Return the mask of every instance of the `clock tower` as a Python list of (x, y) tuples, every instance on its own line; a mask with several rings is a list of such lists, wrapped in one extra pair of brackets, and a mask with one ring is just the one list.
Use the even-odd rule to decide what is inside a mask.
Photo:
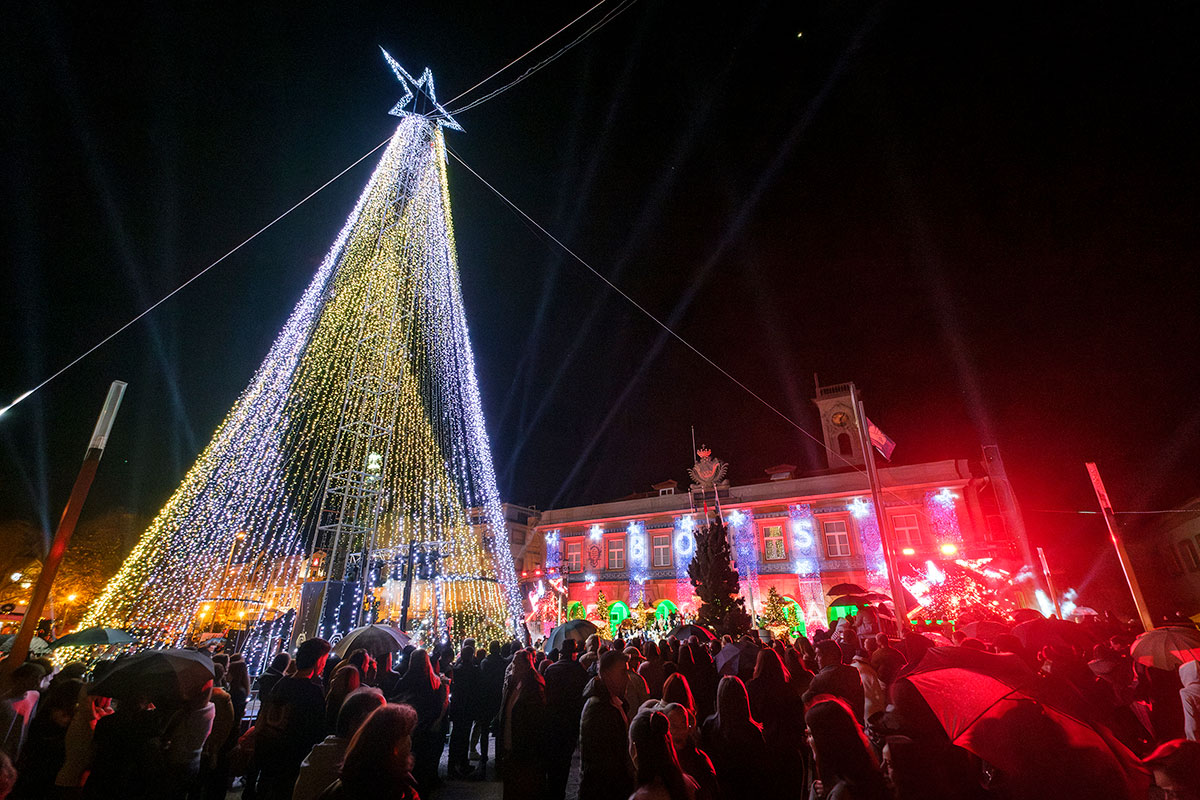
[(825, 386), (821, 386), (814, 376), (815, 392), (814, 402), (818, 409), (824, 442), (827, 448), (825, 455), (829, 469), (845, 468), (849, 465), (862, 466), (864, 461), (856, 426), (856, 416), (851, 399), (851, 383), (843, 383)]

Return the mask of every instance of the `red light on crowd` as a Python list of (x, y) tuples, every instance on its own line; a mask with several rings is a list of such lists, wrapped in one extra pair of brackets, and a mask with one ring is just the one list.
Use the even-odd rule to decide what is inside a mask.
[(940, 549), (943, 555), (948, 556), (952, 556), (956, 554), (958, 550), (957, 546), (952, 543), (945, 543), (941, 545)]

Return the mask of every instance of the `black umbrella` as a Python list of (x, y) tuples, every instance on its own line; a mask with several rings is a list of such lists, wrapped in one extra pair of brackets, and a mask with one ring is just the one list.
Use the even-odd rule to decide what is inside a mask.
[(676, 627), (669, 632), (668, 636), (673, 636), (681, 641), (686, 642), (690, 637), (694, 635), (702, 642), (715, 640), (716, 636), (709, 630), (701, 626), (693, 624), (684, 624)]
[[(43, 655), (49, 653), (51, 648), (47, 642), (39, 637), (34, 636), (31, 640), (28, 651), (30, 655)], [(11, 651), (16, 639), (16, 634), (8, 634), (0, 636), (0, 652), (7, 653)]]
[(196, 651), (177, 649), (145, 650), (114, 661), (115, 666), (88, 690), (93, 695), (121, 699), (144, 695), (156, 699), (186, 699), (195, 695), (200, 688), (214, 677), (213, 663), (209, 655)]
[(357, 649), (361, 648), (377, 659), (389, 653), (393, 653), (407, 646), (410, 640), (407, 634), (390, 625), (372, 624), (351, 630), (334, 645), (333, 651), (340, 658)]
[(1090, 651), (1094, 641), (1085, 628), (1079, 624), (1056, 619), (1036, 619), (1016, 625), (1011, 632), (1029, 652), (1035, 653), (1047, 646), (1072, 647)]
[(564, 643), (569, 639), (573, 639), (583, 644), (589, 636), (600, 633), (598, 627), (588, 620), (576, 619), (567, 622), (554, 628), (547, 637), (544, 643), (544, 652), (548, 653), (553, 649), (561, 650)]
[(1041, 613), (1034, 609), (1026, 608), (1021, 608), (1013, 612), (1011, 616), (1016, 623), (1021, 623), (1045, 618)]
[(861, 595), (867, 591), (857, 584), (849, 583), (839, 583), (832, 587), (827, 594), (832, 597), (843, 595)]
[(757, 645), (740, 638), (738, 641), (726, 644), (721, 649), (714, 659), (718, 672), (722, 675), (738, 675), (745, 676), (752, 675), (760, 649)]
[(62, 647), (82, 647), (131, 643), (135, 640), (124, 630), (100, 627), (91, 627), (59, 638), (51, 644), (51, 648), (56, 649)]

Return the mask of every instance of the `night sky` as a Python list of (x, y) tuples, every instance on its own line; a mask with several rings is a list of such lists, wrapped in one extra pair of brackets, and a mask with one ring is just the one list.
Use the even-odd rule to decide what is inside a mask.
[[(1000, 444), (1034, 536), (1100, 606), (1121, 600), (1100, 519), (1042, 512), (1095, 508), (1082, 461), (1098, 460), (1118, 508), (1168, 509), (1200, 493), (1200, 284), (1198, 264), (1200, 53), (1193, 40), (1200, 14), (1188, 3), (994, 4), (815, 2), (678, 3), (637, 0), (605, 28), (512, 90), (460, 116), (465, 133), (447, 132), (449, 146), (524, 210), (723, 367), (814, 434), (813, 372), (825, 383), (856, 380), (873, 419), (898, 442), (896, 462), (978, 457), (981, 441)], [(0, 405), (36, 384), (390, 136), (399, 87), (377, 50), (381, 44), (412, 72), (432, 67), (441, 101), (450, 100), (581, 13), (595, 1), (551, 3), (145, 4), (17, 4), (1, 32), (3, 272), (0, 294)], [(449, 169), (461, 274), (502, 497), (544, 508), (613, 499), (684, 474), (692, 459), (690, 425), (743, 482), (780, 462), (823, 467), (819, 447), (687, 350), (533, 230), (453, 160)], [(347, 216), (372, 169), (374, 156), (136, 325), (0, 420), (0, 519), (23, 518), (49, 526), (60, 512), (109, 381), (131, 384), (85, 515), (120, 506), (151, 517), (163, 503), (251, 376)], [(521, 71), (519, 67), (450, 107), (472, 100)]]

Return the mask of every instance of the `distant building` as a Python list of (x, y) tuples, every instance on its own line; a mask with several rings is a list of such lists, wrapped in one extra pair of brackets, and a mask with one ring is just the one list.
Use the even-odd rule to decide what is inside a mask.
[[(594, 609), (600, 591), (610, 605), (610, 621), (620, 622), (640, 600), (660, 614), (694, 608), (696, 600), (686, 571), (695, 547), (694, 529), (718, 509), (728, 525), (748, 611), (761, 608), (770, 587), (776, 588), (799, 627), (828, 624), (829, 619), (845, 612), (828, 606), (828, 589), (844, 581), (889, 594), (884, 561), (850, 397), (850, 383), (818, 388), (816, 396), (830, 468), (800, 476), (792, 464), (767, 467), (760, 481), (731, 486), (726, 476), (728, 465), (703, 447), (690, 470), (691, 486), (683, 489), (674, 479), (654, 484), (651, 491), (612, 502), (543, 511), (532, 525), (545, 551), (544, 568), (551, 574), (565, 574), (567, 616), (580, 616)], [(1019, 513), (995, 448), (985, 448), (985, 457), (891, 466), (879, 461), (884, 524), (902, 571), (908, 566), (957, 560), (1009, 564), (1014, 574), (1027, 559)], [(1032, 584), (1023, 600), (1032, 604)]]
[(1153, 618), (1158, 622), (1165, 616), (1178, 613), (1188, 617), (1200, 617), (1200, 497), (1183, 506), (1183, 513), (1148, 516), (1132, 529), (1132, 535), (1123, 537), (1128, 545), (1133, 563)]

